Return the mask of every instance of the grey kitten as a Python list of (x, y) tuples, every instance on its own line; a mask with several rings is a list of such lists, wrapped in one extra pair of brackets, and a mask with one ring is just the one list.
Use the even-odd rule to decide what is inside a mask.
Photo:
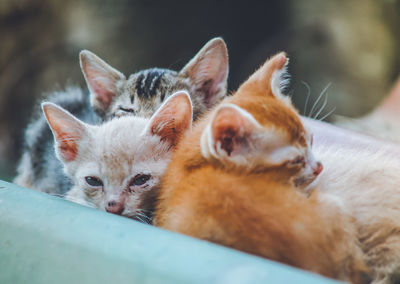
[[(116, 117), (131, 115), (147, 118), (151, 117), (164, 101), (175, 92), (179, 90), (186, 90), (190, 94), (193, 105), (193, 116), (196, 120), (201, 114), (221, 100), (225, 96), (227, 88), (228, 64), (228, 56), (225, 42), (220, 38), (214, 38), (208, 42), (184, 68), (178, 72), (172, 70), (155, 68), (144, 70), (130, 75), (128, 79), (120, 72), (89, 51), (81, 51), (80, 56), (80, 64), (90, 92), (89, 96), (80, 88), (70, 88), (63, 92), (54, 93), (47, 100), (60, 106), (84, 122), (91, 124), (98, 124)], [(63, 167), (60, 161), (56, 158), (54, 150), (54, 142), (51, 131), (44, 117), (38, 115), (41, 111), (37, 111), (25, 132), (23, 154), (17, 169), (17, 175), (14, 180), (15, 184), (56, 195), (65, 195), (72, 185), (71, 181), (63, 172)]]
[(188, 92), (178, 91), (167, 99), (150, 119), (136, 116), (126, 116), (106, 122), (100, 125), (91, 125), (83, 122), (53, 103), (42, 103), (44, 113), (54, 136), (56, 155), (63, 165), (66, 174), (71, 180), (73, 185), (64, 198), (68, 200), (115, 214), (121, 215), (147, 223), (151, 223), (151, 212), (142, 202), (149, 192), (158, 186), (162, 175), (166, 169), (172, 153), (180, 138), (187, 130), (191, 129), (192, 119), (192, 106)]

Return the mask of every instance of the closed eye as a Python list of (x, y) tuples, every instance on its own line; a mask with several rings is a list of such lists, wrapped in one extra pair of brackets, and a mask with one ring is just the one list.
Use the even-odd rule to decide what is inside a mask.
[(130, 113), (133, 113), (134, 115), (135, 111), (133, 108), (131, 108), (121, 106), (119, 106), (119, 110)]
[(297, 157), (290, 161), (288, 162), (289, 166), (297, 166), (301, 165), (304, 166), (305, 164), (305, 158), (302, 156), (297, 156)]

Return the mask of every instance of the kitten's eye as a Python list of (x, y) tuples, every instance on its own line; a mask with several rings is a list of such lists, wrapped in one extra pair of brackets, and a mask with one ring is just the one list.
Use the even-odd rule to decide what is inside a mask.
[(312, 146), (313, 145), (314, 135), (311, 135), (310, 145)]
[(130, 113), (135, 114), (135, 110), (132, 108), (130, 108), (119, 106), (119, 110)]
[(85, 177), (85, 181), (86, 181), (88, 185), (95, 187), (98, 187), (103, 186), (103, 183), (99, 178), (91, 176), (87, 176), (89, 177)]
[(131, 187), (132, 186), (139, 186), (145, 184), (151, 177), (151, 175), (140, 174), (140, 175), (135, 176), (131, 182), (129, 186)]
[(296, 158), (289, 162), (289, 164), (293, 166), (304, 165), (305, 163), (305, 158), (302, 156), (297, 156)]

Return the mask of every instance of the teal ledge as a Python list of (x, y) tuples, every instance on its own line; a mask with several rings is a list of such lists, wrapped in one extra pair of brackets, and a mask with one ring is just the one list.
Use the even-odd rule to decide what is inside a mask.
[(125, 218), (82, 206), (45, 194), (0, 181), (0, 283), (23, 284), (104, 283), (110, 284), (137, 283), (226, 283), (232, 284), (245, 283), (336, 283), (338, 282), (317, 275), (210, 243), (156, 228)]

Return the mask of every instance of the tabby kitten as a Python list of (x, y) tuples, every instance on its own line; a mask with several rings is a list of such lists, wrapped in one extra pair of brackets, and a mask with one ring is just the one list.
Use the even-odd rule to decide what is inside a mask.
[[(196, 125), (191, 133), (184, 137), (178, 147), (164, 176), (154, 217), (154, 222), (157, 226), (214, 242), (342, 280), (349, 280), (355, 283), (363, 283), (368, 277), (361, 250), (356, 239), (352, 219), (345, 215), (334, 199), (327, 201), (330, 196), (324, 196), (325, 202), (321, 201), (316, 190), (309, 198), (299, 193), (293, 181), (303, 177), (309, 182), (313, 181), (322, 170), (322, 166), (314, 159), (310, 149), (311, 145), (311, 136), (304, 127), (297, 112), (288, 98), (282, 95), (280, 79), (287, 61), (285, 55), (281, 53), (269, 60), (241, 86), (234, 96), (226, 100), (201, 122)], [(313, 178), (309, 177), (308, 170), (312, 170)], [(326, 214), (327, 210), (336, 214)]]
[[(195, 119), (225, 96), (227, 86), (228, 64), (228, 57), (225, 42), (220, 38), (213, 38), (198, 53), (181, 71), (177, 72), (171, 70), (154, 68), (141, 71), (130, 75), (128, 79), (120, 72), (89, 51), (81, 51), (80, 56), (80, 64), (90, 92), (89, 98), (80, 88), (72, 87), (63, 92), (54, 93), (48, 100), (64, 108), (80, 119), (91, 124), (98, 124), (116, 117), (131, 115), (149, 118), (170, 95), (176, 91), (183, 89), (189, 91), (193, 104), (193, 110)], [(63, 166), (55, 156), (51, 131), (48, 126), (40, 111), (36, 111), (31, 123), (27, 128), (25, 134), (23, 153), (17, 169), (17, 175), (14, 181), (18, 185), (57, 195), (64, 195), (72, 186), (71, 180), (63, 174)]]
[(143, 195), (158, 185), (160, 178), (169, 162), (172, 151), (185, 131), (191, 129), (192, 117), (192, 107), (189, 95), (184, 91), (180, 91), (169, 97), (150, 119), (134, 116), (127, 116), (112, 120), (98, 126), (86, 124), (53, 103), (42, 103), (43, 111), (54, 136), (56, 155), (63, 165), (65, 172), (74, 184), (66, 196), (66, 199), (113, 213), (136, 219), (145, 222), (150, 222), (148, 211), (141, 206)]

